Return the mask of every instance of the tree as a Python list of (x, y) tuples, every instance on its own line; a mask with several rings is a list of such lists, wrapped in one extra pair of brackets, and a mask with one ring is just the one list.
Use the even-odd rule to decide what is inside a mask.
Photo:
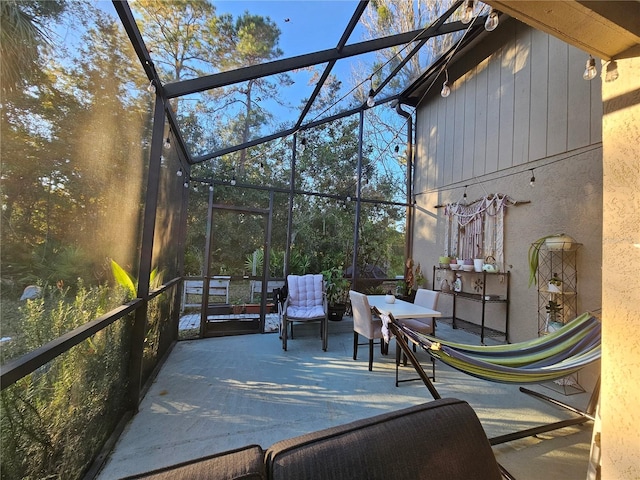
[[(400, 0), (377, 0), (371, 3), (374, 8), (367, 9), (360, 20), (365, 29), (367, 38), (376, 38), (415, 30), (427, 27), (452, 5), (452, 0), (444, 2), (440, 0), (418, 0), (414, 1)], [(396, 89), (405, 85), (416, 79), (426, 66), (430, 65), (437, 56), (454, 43), (451, 35), (432, 38), (422, 48), (420, 53), (414, 56), (398, 75), (392, 81), (391, 88)], [(368, 70), (378, 78), (383, 78), (405, 58), (412, 48), (411, 43), (408, 48), (403, 45), (377, 51), (375, 63)]]
[(64, 10), (66, 3), (62, 0), (32, 0), (28, 1), (4, 0), (0, 3), (0, 82), (3, 91), (12, 91), (25, 86), (41, 75), (41, 49), (50, 45), (51, 39), (47, 24), (58, 19)]
[[(222, 70), (231, 70), (273, 60), (281, 56), (282, 52), (278, 46), (281, 31), (271, 19), (245, 12), (242, 16), (234, 20), (230, 13), (211, 18), (211, 30), (217, 32), (210, 56), (210, 62), (219, 65)], [(227, 115), (230, 120), (226, 132), (235, 144), (249, 142), (253, 132), (258, 132), (259, 128), (271, 119), (271, 114), (261, 107), (260, 103), (264, 98), (279, 99), (279, 87), (290, 85), (291, 81), (287, 74), (279, 74), (274, 79), (260, 78), (252, 79), (245, 82), (227, 87), (216, 93), (229, 111)], [(246, 149), (239, 152), (237, 169), (239, 176), (244, 174), (247, 158)], [(242, 108), (236, 109), (231, 106), (238, 102)]]
[(2, 111), (3, 200), (2, 223), (3, 249), (3, 273), (23, 285), (36, 279), (72, 283), (81, 276), (88, 284), (101, 279), (101, 264), (105, 256), (113, 256), (122, 261), (122, 254), (130, 255), (138, 233), (127, 228), (127, 236), (109, 227), (120, 222), (138, 225), (143, 159), (147, 159), (140, 139), (149, 136), (149, 105), (135, 94), (143, 90), (134, 68), (135, 55), (129, 42), (110, 16), (88, 4), (68, 12), (68, 21), (80, 26), (80, 50), (72, 52), (64, 44), (47, 51), (40, 61), (40, 74), (28, 84), (6, 96)]
[(200, 76), (206, 72), (208, 51), (211, 47), (211, 40), (210, 19), (215, 17), (215, 7), (207, 0), (173, 0), (169, 2), (159, 2), (155, 0), (138, 0), (131, 4), (132, 9), (139, 17), (139, 24), (147, 46), (159, 72), (164, 78), (164, 82), (169, 83)]

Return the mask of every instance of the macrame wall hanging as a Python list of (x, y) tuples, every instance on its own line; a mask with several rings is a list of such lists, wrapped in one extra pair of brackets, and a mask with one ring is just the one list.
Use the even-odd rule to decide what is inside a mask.
[(459, 202), (445, 205), (445, 216), (447, 220), (445, 235), (445, 255), (468, 259), (493, 257), (500, 270), (504, 272), (504, 216), (506, 207), (517, 203), (505, 194), (491, 194), (467, 204)]

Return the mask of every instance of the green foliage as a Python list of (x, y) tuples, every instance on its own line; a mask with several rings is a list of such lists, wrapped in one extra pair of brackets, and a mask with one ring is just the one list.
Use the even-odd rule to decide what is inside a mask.
[(327, 302), (331, 306), (339, 304), (344, 304), (347, 302), (349, 294), (350, 282), (346, 277), (345, 279), (343, 269), (339, 267), (333, 267), (321, 272), (324, 278), (327, 298)]
[[(137, 288), (138, 282), (115, 261), (111, 260), (110, 262), (113, 276), (118, 285), (120, 285), (125, 291), (129, 299), (137, 297)], [(151, 290), (158, 288), (162, 285), (163, 275), (156, 267), (150, 273), (149, 285)]]
[(0, 84), (3, 90), (12, 90), (23, 86), (40, 73), (40, 56), (39, 49), (50, 45), (51, 35), (47, 28), (48, 21), (58, 18), (64, 9), (64, 2), (60, 0), (33, 0), (28, 2), (12, 0), (3, 0), (0, 4), (0, 59), (1, 63), (0, 72)]
[[(2, 392), (0, 399), (2, 478), (40, 479), (45, 478), (74, 479), (80, 478), (113, 429), (123, 410), (126, 399), (128, 354), (127, 337), (128, 321), (122, 319), (84, 341)], [(101, 315), (118, 301), (107, 286), (86, 288), (81, 284), (75, 288), (75, 295), (69, 296), (70, 289), (46, 288), (42, 298), (27, 302), (22, 311), (23, 343), (29, 350), (40, 344), (49, 336), (56, 337)]]
[[(309, 255), (293, 250), (290, 256), (290, 273), (296, 275), (303, 275), (309, 272), (311, 263)], [(261, 276), (264, 262), (264, 253), (262, 249), (259, 249), (245, 257), (245, 261), (244, 266), (246, 273), (252, 275), (254, 271), (257, 276)], [(271, 250), (270, 255), (270, 272), (269, 274), (271, 278), (278, 278), (284, 276), (284, 260), (285, 252), (278, 250)]]
[(553, 234), (544, 236), (538, 239), (531, 244), (528, 251), (528, 255), (529, 277), (528, 286), (537, 285), (537, 273), (539, 262), (539, 252), (542, 247), (547, 239), (557, 236), (564, 235), (562, 234)]
[(112, 273), (116, 282), (126, 291), (131, 298), (135, 298), (137, 294), (137, 288), (136, 283), (132, 276), (128, 273), (119, 265), (113, 260), (111, 260)]

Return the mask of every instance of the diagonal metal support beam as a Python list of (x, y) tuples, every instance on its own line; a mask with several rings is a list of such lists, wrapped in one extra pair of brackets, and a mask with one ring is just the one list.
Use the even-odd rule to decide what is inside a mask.
[[(299, 130), (303, 130), (325, 124), (341, 118), (353, 115), (363, 109), (362, 105), (357, 107), (343, 111), (337, 114), (313, 121), (303, 125), (299, 128), (291, 128), (277, 132), (268, 136), (258, 138), (248, 142), (219, 150), (192, 159), (191, 164), (198, 163), (254, 146), (284, 137), (292, 134)], [(376, 103), (379, 105), (393, 101), (398, 98), (398, 94), (381, 100)]]
[[(387, 77), (374, 91), (376, 95), (395, 77), (410, 60), (415, 55), (416, 55), (431, 37), (427, 37), (420, 40), (398, 65), (394, 69)], [(458, 8), (462, 4), (463, 0), (458, 0), (429, 27), (437, 29), (441, 27)]]
[[(299, 117), (294, 128), (295, 130), (299, 129), (306, 116), (337, 61), (337, 60), (330, 61), (316, 85), (311, 95)], [(355, 28), (362, 14), (366, 8), (370, 0), (360, 1), (339, 42), (336, 48), (338, 52), (342, 51), (351, 34)]]
[(189, 152), (187, 148), (177, 121), (176, 115), (166, 96), (159, 76), (133, 15), (128, 3), (120, 0), (113, 0), (113, 4), (134, 49), (146, 73), (149, 80), (153, 82), (156, 88), (156, 95), (163, 99), (164, 108), (167, 114), (169, 124), (180, 146), (181, 150), (184, 154), (188, 163), (192, 163)]
[(413, 41), (417, 41), (439, 35), (464, 30), (467, 26), (458, 21), (442, 25), (438, 28), (422, 29), (367, 41), (345, 46), (341, 52), (334, 48), (288, 58), (234, 70), (168, 84), (164, 85), (164, 92), (167, 98), (172, 98), (221, 87), (315, 65), (325, 63), (403, 44)]

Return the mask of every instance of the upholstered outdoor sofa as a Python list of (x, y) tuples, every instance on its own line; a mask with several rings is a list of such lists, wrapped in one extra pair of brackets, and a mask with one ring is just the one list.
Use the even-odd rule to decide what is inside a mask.
[(423, 479), (462, 480), (496, 480), (501, 478), (500, 470), (484, 431), (475, 413), (466, 402), (455, 399), (442, 399), (334, 427), (275, 443), (265, 451), (259, 445), (252, 445), (127, 478), (163, 480), (203, 479), (292, 480), (384, 480), (419, 480)]

